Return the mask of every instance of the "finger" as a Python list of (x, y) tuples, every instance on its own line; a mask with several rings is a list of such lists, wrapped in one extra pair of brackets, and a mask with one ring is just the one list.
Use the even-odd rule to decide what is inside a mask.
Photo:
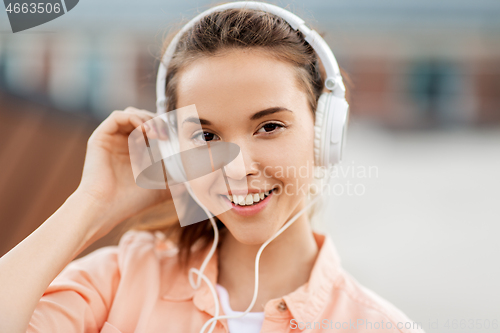
[(140, 109), (133, 107), (128, 107), (124, 109), (124, 112), (136, 112), (141, 113), (148, 116), (152, 117), (156, 117), (158, 114), (149, 111), (144, 109)]
[(132, 112), (114, 111), (99, 127), (99, 132), (112, 135), (117, 133), (125, 135), (130, 135), (134, 129), (138, 129), (146, 134), (149, 139), (158, 139), (158, 135), (152, 126), (152, 123), (148, 123), (148, 118), (151, 116), (142, 116), (137, 113)]
[(161, 117), (157, 116), (158, 117), (153, 118), (148, 122), (151, 123), (159, 136), (160, 139), (167, 140), (169, 136), (168, 134), (168, 130), (167, 125), (163, 119)]
[(168, 138), (168, 127), (164, 120), (162, 116), (148, 111), (146, 110), (138, 110), (137, 112), (147, 118), (150, 118), (149, 123), (151, 123), (153, 128), (154, 128), (159, 138), (162, 139), (167, 140)]
[(141, 119), (143, 123), (144, 123), (150, 120), (153, 116), (153, 115), (146, 113), (141, 110), (131, 107), (127, 107), (123, 112), (130, 114), (133, 114)]
[(136, 127), (141, 126), (144, 122), (138, 115), (129, 113), (125, 113), (122, 111), (113, 111), (98, 127), (96, 130), (97, 133), (108, 134), (115, 134), (117, 133), (128, 134), (133, 131)]
[(160, 116), (156, 114), (146, 110), (140, 110), (136, 108), (130, 107), (123, 110), (128, 113), (132, 113), (137, 115), (143, 119), (149, 127), (153, 128), (154, 132), (148, 132), (148, 135), (151, 135), (150, 139), (159, 139), (168, 140), (168, 129), (166, 124)]

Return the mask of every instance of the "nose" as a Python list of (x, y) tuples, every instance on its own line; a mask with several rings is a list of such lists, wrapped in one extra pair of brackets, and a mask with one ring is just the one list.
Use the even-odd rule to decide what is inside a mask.
[[(238, 143), (236, 143), (240, 149), (239, 153), (236, 158), (224, 167), (227, 176), (235, 180), (246, 180), (246, 177), (257, 174), (258, 170), (256, 161), (252, 158), (252, 154), (242, 145)], [(235, 143), (234, 140), (230, 142)]]

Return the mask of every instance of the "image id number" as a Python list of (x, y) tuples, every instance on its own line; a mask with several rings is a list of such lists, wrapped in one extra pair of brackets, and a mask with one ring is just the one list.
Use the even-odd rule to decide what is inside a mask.
[(61, 5), (58, 3), (54, 4), (50, 3), (9, 3), (6, 10), (9, 14), (13, 12), (14, 13), (42, 13), (60, 13), (61, 9)]

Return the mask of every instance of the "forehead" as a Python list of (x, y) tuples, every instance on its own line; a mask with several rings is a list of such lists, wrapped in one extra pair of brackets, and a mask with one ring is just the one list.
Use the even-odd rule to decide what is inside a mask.
[(292, 109), (297, 107), (297, 103), (302, 103), (306, 94), (298, 87), (296, 69), (290, 64), (279, 60), (262, 51), (251, 49), (233, 50), (217, 56), (203, 57), (186, 66), (180, 73), (177, 89), (177, 108), (183, 107), (188, 105), (195, 104), (199, 114), (206, 114), (216, 110), (221, 111), (238, 110), (238, 114), (249, 113), (271, 106), (279, 105)]

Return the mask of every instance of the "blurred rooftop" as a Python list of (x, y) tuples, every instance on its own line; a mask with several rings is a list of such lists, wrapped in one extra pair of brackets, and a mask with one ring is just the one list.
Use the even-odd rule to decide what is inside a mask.
[[(478, 0), (474, 1), (456, 0), (388, 0), (384, 1), (372, 0), (343, 0), (329, 1), (321, 0), (295, 1), (274, 1), (277, 5), (289, 8), (307, 21), (316, 20), (322, 25), (336, 29), (366, 32), (379, 31), (396, 35), (410, 31), (434, 31), (438, 29), (448, 30), (452, 35), (458, 32), (487, 32), (494, 33), (500, 31), (500, 3), (495, 0)], [(75, 8), (66, 15), (26, 33), (72, 29), (92, 31), (113, 30), (118, 31), (149, 32), (164, 28), (166, 22), (184, 17), (188, 18), (216, 3), (221, 2), (192, 0), (181, 1), (149, 0), (81, 0)], [(6, 12), (2, 11), (0, 15), (0, 31), (10, 31), (7, 20)]]

